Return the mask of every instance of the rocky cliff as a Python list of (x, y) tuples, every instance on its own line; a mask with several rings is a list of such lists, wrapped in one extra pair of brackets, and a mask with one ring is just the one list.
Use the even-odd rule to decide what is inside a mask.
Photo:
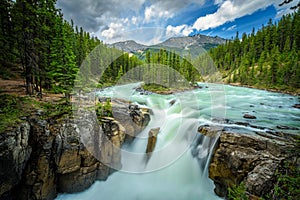
[[(0, 135), (0, 199), (54, 199), (58, 192), (78, 192), (86, 189), (93, 184), (95, 180), (105, 180), (111, 172), (121, 167), (120, 147), (124, 141), (127, 134), (134, 136), (136, 132), (140, 130), (150, 121), (150, 114), (145, 110), (139, 112), (139, 108), (136, 106), (134, 112), (129, 110), (127, 105), (123, 102), (118, 104), (118, 108), (115, 113), (117, 118), (105, 118), (105, 116), (99, 124), (94, 112), (82, 112), (79, 118), (67, 118), (59, 120), (43, 120), (44, 116), (39, 112), (35, 115), (27, 119), (17, 127)], [(122, 117), (122, 123), (116, 120)], [(142, 123), (136, 124), (137, 121)]]
[(282, 166), (284, 161), (290, 156), (289, 150), (295, 146), (292, 137), (282, 135), (281, 137), (276, 137), (270, 138), (263, 135), (252, 135), (240, 134), (228, 131), (225, 131), (219, 128), (201, 127), (198, 130), (209, 137), (213, 137), (219, 134), (220, 135), (213, 154), (209, 168), (209, 177), (215, 182), (215, 193), (224, 198), (227, 194), (228, 188), (243, 182), (249, 195), (253, 197), (260, 197), (270, 192), (274, 186), (276, 170)]

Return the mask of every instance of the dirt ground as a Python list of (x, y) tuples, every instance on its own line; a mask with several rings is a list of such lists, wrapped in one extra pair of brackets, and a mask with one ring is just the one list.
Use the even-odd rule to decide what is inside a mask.
[[(5, 80), (0, 78), (0, 94), (8, 94), (22, 96), (26, 96), (26, 92), (25, 83), (23, 79), (9, 80)], [(52, 101), (57, 101), (64, 97), (63, 96), (62, 94), (55, 94), (46, 92), (44, 93), (43, 94), (43, 98), (40, 100), (49, 102)]]
[(5, 80), (0, 78), (0, 93), (11, 94), (19, 95), (21, 96), (25, 96), (26, 94), (26, 90), (24, 80), (20, 79), (16, 80)]

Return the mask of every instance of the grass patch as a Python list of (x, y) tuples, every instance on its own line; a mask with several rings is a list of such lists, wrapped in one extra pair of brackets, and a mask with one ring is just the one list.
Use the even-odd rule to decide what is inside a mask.
[(155, 92), (167, 91), (171, 91), (171, 88), (166, 87), (161, 85), (155, 84), (146, 84), (142, 86), (143, 89), (148, 91)]
[(228, 189), (228, 199), (231, 200), (247, 200), (249, 199), (246, 193), (246, 187), (244, 183), (239, 184), (241, 185), (235, 185), (232, 187)]
[(28, 117), (34, 114), (37, 110), (41, 110), (42, 115), (40, 119), (50, 120), (48, 119), (54, 120), (66, 117), (67, 116), (72, 116), (72, 106), (69, 102), (64, 99), (60, 101), (55, 103), (51, 103), (42, 101), (38, 101), (38, 100), (32, 97), (22, 97), (14, 95), (2, 94), (0, 96), (1, 105), (0, 103), (0, 133), (1, 133), (12, 128), (23, 121)]
[(24, 97), (18, 97), (14, 95), (1, 94), (0, 97), (1, 104), (0, 105), (0, 133), (5, 131), (6, 130), (10, 127), (12, 127), (22, 121), (21, 118), (23, 116), (28, 116), (31, 112), (30, 106), (32, 101), (28, 98)]
[(50, 119), (54, 120), (59, 119), (66, 117), (71, 117), (73, 112), (71, 103), (67, 101), (64, 99), (62, 99), (62, 100), (54, 104), (46, 102), (41, 103), (40, 105), (40, 109), (44, 111), (43, 118), (46, 119)]

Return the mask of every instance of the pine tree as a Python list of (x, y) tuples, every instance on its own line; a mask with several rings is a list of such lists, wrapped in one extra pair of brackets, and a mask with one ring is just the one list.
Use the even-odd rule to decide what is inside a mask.
[(1, 48), (0, 49), (0, 66), (5, 64), (7, 60), (14, 62), (15, 60), (15, 51), (14, 53), (15, 47), (15, 43), (14, 41), (16, 37), (14, 32), (14, 28), (12, 20), (13, 2), (12, 0), (1, 0), (0, 9), (1, 10), (0, 15), (0, 44)]
[(64, 93), (66, 98), (69, 99), (70, 95), (78, 69), (78, 67), (76, 64), (76, 59), (72, 48), (71, 41), (67, 38), (71, 38), (73, 29), (66, 21), (63, 21), (62, 15), (56, 18), (56, 22), (55, 27), (56, 35), (52, 44), (51, 50), (52, 54), (51, 61), (52, 59), (51, 65), (51, 69), (48, 74), (52, 78), (53, 82), (52, 86), (54, 91), (60, 93)]

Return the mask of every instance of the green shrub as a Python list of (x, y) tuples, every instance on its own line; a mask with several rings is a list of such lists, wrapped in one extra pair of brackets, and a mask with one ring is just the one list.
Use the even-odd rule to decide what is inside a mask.
[(246, 193), (246, 187), (244, 183), (239, 184), (241, 185), (235, 185), (228, 189), (228, 199), (231, 200), (247, 200), (249, 199)]

